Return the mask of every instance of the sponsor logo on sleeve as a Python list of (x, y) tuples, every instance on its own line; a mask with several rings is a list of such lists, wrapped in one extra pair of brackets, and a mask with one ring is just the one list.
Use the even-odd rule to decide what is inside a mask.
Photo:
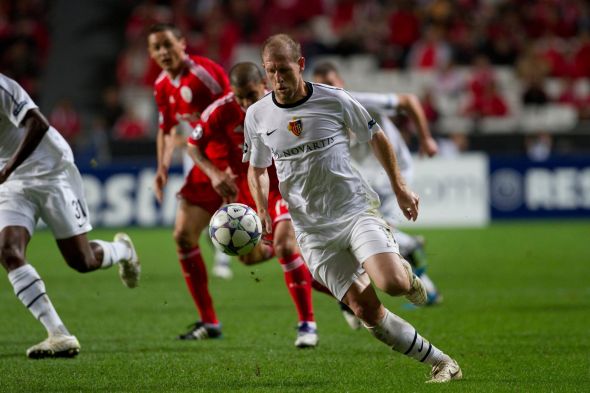
[(202, 138), (203, 134), (203, 129), (201, 124), (198, 124), (193, 130), (191, 134), (191, 138), (194, 140), (198, 140)]
[(17, 104), (13, 111), (13, 116), (16, 117), (17, 117), (27, 103), (27, 101), (25, 100)]
[(301, 134), (303, 129), (302, 120), (300, 119), (293, 118), (293, 120), (289, 122), (288, 126), (288, 130), (296, 136), (299, 137)]
[(369, 130), (373, 128), (373, 126), (377, 123), (375, 119), (372, 119), (368, 122), (368, 126)]

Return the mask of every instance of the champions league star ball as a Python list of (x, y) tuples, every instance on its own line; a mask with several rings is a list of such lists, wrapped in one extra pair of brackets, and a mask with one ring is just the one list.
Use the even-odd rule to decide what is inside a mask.
[(261, 238), (262, 232), (262, 225), (258, 216), (254, 210), (246, 205), (238, 203), (230, 203), (218, 209), (212, 217), (209, 224), (209, 234), (215, 247), (224, 253), (230, 255), (244, 255), (249, 253), (254, 248)]

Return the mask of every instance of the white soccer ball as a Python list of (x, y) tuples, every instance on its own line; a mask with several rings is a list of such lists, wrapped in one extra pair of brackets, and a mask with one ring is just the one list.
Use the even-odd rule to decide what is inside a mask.
[(230, 203), (219, 208), (212, 217), (209, 224), (209, 234), (215, 247), (226, 254), (231, 255), (245, 255), (252, 251), (252, 250), (260, 240), (262, 233), (262, 225), (258, 216), (254, 210), (246, 205), (238, 203)]

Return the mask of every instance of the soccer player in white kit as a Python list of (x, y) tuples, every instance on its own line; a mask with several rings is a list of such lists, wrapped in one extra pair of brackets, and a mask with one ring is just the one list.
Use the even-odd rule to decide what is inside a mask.
[(394, 152), (386, 136), (367, 111), (344, 90), (307, 82), (301, 77), (305, 64), (299, 44), (286, 35), (278, 34), (267, 39), (262, 46), (262, 62), (273, 91), (248, 109), (245, 122), (244, 160), (250, 161), (249, 182), (265, 232), (272, 231), (267, 203), (268, 189), (268, 174), (266, 170), (274, 160), (280, 184), (280, 190), (289, 207), (298, 242), (314, 279), (328, 287), (334, 296), (349, 306), (374, 336), (395, 350), (432, 366), (432, 377), (429, 382), (445, 382), (462, 377), (461, 369), (456, 362), (422, 337), (409, 323), (384, 308), (371, 284), (371, 279), (378, 288), (393, 296), (404, 295), (415, 304), (425, 304), (426, 291), (420, 279), (412, 273), (410, 265), (400, 258), (398, 248), (390, 228), (378, 213), (379, 198), (350, 163), (349, 131), (354, 133), (359, 143), (368, 142), (388, 174), (399, 204), (407, 219), (416, 220), (418, 213), (418, 197), (407, 188), (399, 173)]
[[(411, 94), (356, 92), (350, 91), (351, 96), (367, 109), (380, 126), (394, 147), (399, 170), (405, 181), (411, 184), (413, 177), (413, 165), (411, 153), (401, 134), (389, 117), (401, 109), (405, 111), (417, 127), (421, 153), (430, 157), (434, 156), (438, 150), (437, 143), (431, 135), (426, 117), (418, 98)], [(389, 180), (385, 171), (375, 169), (381, 169), (376, 159), (366, 148), (366, 144), (353, 143), (352, 150), (352, 156), (361, 175), (368, 180), (369, 184), (378, 194), (381, 202), (380, 211), (391, 226), (395, 226), (403, 219), (403, 215), (399, 208), (395, 195), (391, 193)], [(435, 285), (426, 273), (427, 264), (423, 238), (412, 236), (395, 227), (394, 237), (398, 243), (401, 255), (412, 264), (414, 271), (426, 286), (428, 297), (427, 306), (442, 303), (442, 298)], [(324, 62), (316, 65), (313, 70), (314, 81), (336, 87), (344, 88), (344, 82), (334, 63)]]
[(119, 264), (119, 272), (124, 284), (131, 288), (137, 286), (140, 273), (139, 259), (129, 236), (118, 232), (113, 242), (87, 239), (86, 234), (92, 229), (84, 196), (81, 177), (74, 163), (72, 150), (59, 133), (50, 125), (26, 92), (18, 83), (0, 73), (0, 262), (7, 271), (9, 280), (17, 297), (41, 323), (47, 330), (48, 338), (26, 350), (29, 358), (72, 357), (79, 353), (80, 345), (76, 337), (70, 334), (55, 310), (46, 292), (45, 286), (36, 269), (25, 260), (26, 249), (40, 217), (52, 231), (62, 255), (70, 267), (82, 273)]

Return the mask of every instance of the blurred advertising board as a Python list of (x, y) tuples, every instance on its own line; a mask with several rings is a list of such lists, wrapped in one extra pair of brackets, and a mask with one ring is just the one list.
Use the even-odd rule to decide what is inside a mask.
[(471, 153), (452, 157), (414, 158), (414, 174), (411, 188), (420, 196), (420, 208), (419, 219), (415, 222), (409, 223), (405, 220), (398, 220), (400, 225), (406, 227), (447, 227), (451, 226), (472, 227), (479, 227), (487, 225), (490, 221), (488, 190), (488, 155), (477, 153)]
[(180, 167), (171, 169), (162, 204), (157, 204), (153, 190), (153, 182), (156, 169), (149, 167), (119, 166), (110, 166), (97, 168), (80, 168), (84, 184), (92, 225), (96, 227), (120, 227), (133, 225), (148, 227), (174, 224), (177, 199), (176, 194), (183, 184), (184, 180)]
[[(414, 159), (414, 172), (412, 188), (420, 197), (420, 215), (417, 222), (410, 223), (397, 213), (397, 224), (403, 227), (477, 227), (487, 225), (491, 219), (528, 218), (561, 218), (590, 217), (590, 157), (568, 157), (554, 158), (541, 162), (534, 162), (525, 158), (489, 157), (485, 154), (471, 153), (454, 157), (418, 158)], [(139, 166), (109, 166), (94, 168), (81, 168), (92, 222), (95, 227), (116, 227), (134, 225), (146, 227), (173, 225), (177, 201), (176, 194), (183, 184), (182, 168), (178, 167), (171, 170), (162, 205), (156, 202), (153, 191), (154, 168)]]
[(568, 157), (556, 157), (540, 162), (531, 161), (525, 158), (509, 158), (491, 157), (490, 162), (490, 201), (492, 218), (496, 219), (515, 218), (567, 218), (590, 217), (590, 156)]

